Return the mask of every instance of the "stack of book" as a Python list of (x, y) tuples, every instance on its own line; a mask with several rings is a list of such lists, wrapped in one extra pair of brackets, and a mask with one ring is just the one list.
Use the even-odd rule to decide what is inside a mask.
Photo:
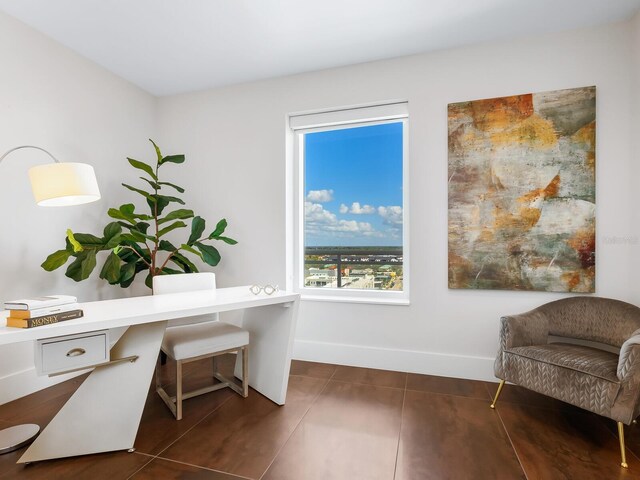
[(5, 310), (9, 310), (9, 315), (6, 323), (8, 327), (25, 328), (31, 328), (79, 318), (83, 316), (83, 312), (77, 302), (77, 298), (73, 296), (63, 295), (55, 295), (51, 296), (37, 297), (5, 302), (4, 306)]

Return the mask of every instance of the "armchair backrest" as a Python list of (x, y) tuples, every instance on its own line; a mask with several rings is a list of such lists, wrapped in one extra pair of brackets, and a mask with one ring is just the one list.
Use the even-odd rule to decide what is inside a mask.
[(549, 321), (549, 334), (586, 340), (614, 346), (619, 348), (636, 330), (640, 329), (640, 308), (625, 302), (608, 298), (579, 296), (563, 299), (548, 303), (536, 309), (544, 313)]
[[(216, 285), (215, 274), (211, 272), (202, 272), (200, 273), (195, 273), (167, 275), (158, 275), (153, 278), (153, 289), (154, 295), (163, 294), (180, 293), (193, 291), (212, 290), (216, 290)], [(168, 322), (168, 327), (173, 327), (178, 326), (219, 320), (219, 315), (216, 313), (175, 319)]]

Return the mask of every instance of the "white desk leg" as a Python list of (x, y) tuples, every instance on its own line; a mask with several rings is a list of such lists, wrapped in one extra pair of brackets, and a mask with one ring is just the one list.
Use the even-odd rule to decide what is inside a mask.
[[(279, 405), (284, 405), (285, 401), (296, 327), (298, 307), (299, 301), (289, 303), (244, 309), (242, 327), (250, 332), (249, 365), (249, 384), (256, 390)], [(241, 379), (242, 373), (239, 359), (236, 364), (235, 376)]]
[(133, 447), (167, 322), (164, 321), (130, 327), (111, 350), (111, 358), (115, 359), (138, 354), (138, 358), (134, 363), (127, 362), (97, 367), (93, 371), (17, 462), (22, 463), (65, 457), (128, 449)]

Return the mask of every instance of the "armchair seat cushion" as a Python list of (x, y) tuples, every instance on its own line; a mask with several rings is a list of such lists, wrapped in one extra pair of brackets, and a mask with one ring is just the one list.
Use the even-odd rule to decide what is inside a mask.
[(611, 410), (620, 389), (620, 382), (617, 377), (616, 371), (618, 356), (613, 353), (579, 345), (556, 343), (552, 344), (518, 347), (512, 347), (503, 351), (504, 379), (511, 382), (537, 392), (571, 404), (598, 414), (612, 418)]
[(580, 345), (561, 343), (553, 343), (549, 344), (520, 347), (513, 347), (507, 350), (508, 353), (559, 367), (563, 367), (578, 372), (594, 376), (615, 383), (619, 382), (617, 375), (618, 355), (599, 349)]

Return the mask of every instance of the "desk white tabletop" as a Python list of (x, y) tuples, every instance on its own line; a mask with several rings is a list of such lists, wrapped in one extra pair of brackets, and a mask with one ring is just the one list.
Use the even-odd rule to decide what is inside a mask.
[(255, 295), (249, 291), (249, 285), (240, 287), (222, 288), (211, 291), (202, 291), (172, 294), (144, 296), (82, 303), (81, 307), (84, 312), (84, 317), (44, 326), (27, 329), (6, 327), (7, 311), (2, 312), (0, 320), (0, 345), (113, 328), (122, 327), (205, 314), (263, 306), (289, 303), (299, 299), (299, 293), (280, 291), (270, 295), (263, 294)]

